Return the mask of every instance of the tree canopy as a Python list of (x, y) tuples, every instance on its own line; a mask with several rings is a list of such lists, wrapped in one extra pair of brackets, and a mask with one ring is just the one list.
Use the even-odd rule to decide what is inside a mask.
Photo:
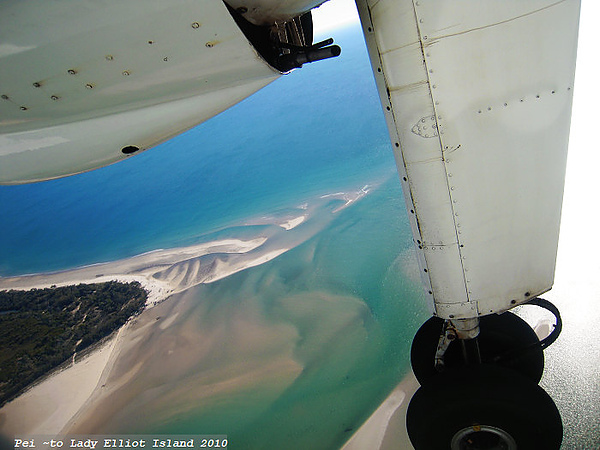
[(25, 291), (0, 291), (0, 406), (15, 397), (37, 379), (71, 358), (76, 352), (80, 352), (120, 328), (129, 318), (142, 310), (147, 298), (147, 293), (138, 282), (125, 283), (113, 282), (86, 284)]

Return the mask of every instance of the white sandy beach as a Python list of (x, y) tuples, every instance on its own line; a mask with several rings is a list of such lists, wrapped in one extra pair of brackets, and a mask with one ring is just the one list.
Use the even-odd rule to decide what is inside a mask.
[[(112, 262), (92, 265), (60, 272), (16, 277), (0, 278), (0, 289), (5, 290), (15, 289), (20, 290), (39, 289), (54, 286), (63, 286), (84, 283), (99, 283), (113, 280), (124, 282), (139, 281), (149, 294), (146, 306), (151, 306), (173, 294), (198, 284), (223, 278), (253, 265), (253, 259), (248, 257), (247, 253), (260, 247), (268, 240), (265, 236), (249, 240), (228, 239), (209, 242), (181, 248), (157, 250), (129, 258)], [(214, 253), (234, 256), (234, 262), (220, 266), (220, 270), (199, 271), (201, 264), (200, 258)], [(170, 272), (164, 273), (167, 268)]]
[[(262, 264), (280, 255), (290, 249), (265, 247), (259, 251), (255, 251), (265, 244), (268, 238), (260, 237), (249, 240), (230, 239), (210, 242), (189, 247), (154, 251), (127, 259), (104, 264), (99, 264), (62, 272), (0, 279), (0, 289), (27, 289), (104, 282), (112, 280), (124, 282), (139, 281), (148, 292), (147, 308), (156, 305), (171, 295), (201, 283), (213, 282), (250, 267)], [(52, 374), (0, 409), (0, 434), (56, 434), (62, 430), (96, 390), (103, 388), (99, 383), (103, 372), (108, 372), (114, 362), (121, 338), (130, 324), (126, 324), (118, 333), (102, 346), (68, 367)], [(214, 254), (219, 254), (214, 260), (204, 263), (202, 258)]]
[(399, 449), (408, 450), (413, 448), (407, 435), (405, 429), (406, 411), (411, 397), (420, 385), (411, 371), (360, 428), (354, 434), (341, 450), (390, 450)]
[(78, 411), (95, 390), (118, 340), (117, 335), (98, 349), (66, 369), (57, 372), (31, 388), (19, 397), (5, 405), (0, 411), (0, 433), (8, 435), (17, 433), (30, 434), (57, 434)]

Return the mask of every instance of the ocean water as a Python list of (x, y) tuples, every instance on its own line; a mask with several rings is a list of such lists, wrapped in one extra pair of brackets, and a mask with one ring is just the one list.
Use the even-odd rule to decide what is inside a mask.
[[(228, 395), (186, 401), (179, 413), (165, 406), (173, 398), (158, 394), (141, 409), (133, 400), (123, 408), (124, 413), (95, 431), (166, 433), (227, 433), (233, 448), (337, 448), (379, 404), (409, 369), (409, 347), (415, 331), (427, 317), (419, 280), (413, 273), (412, 241), (388, 137), (359, 28), (355, 26), (332, 33), (344, 51), (338, 59), (316, 63), (289, 74), (219, 116), (155, 148), (117, 164), (85, 174), (32, 185), (0, 187), (0, 276), (55, 271), (132, 256), (159, 248), (179, 247), (224, 236), (253, 237), (264, 231), (259, 225), (264, 217), (296, 215), (304, 205), (319, 203), (308, 222), (295, 229), (298, 234), (313, 224), (319, 231), (312, 238), (272, 261), (209, 285), (197, 286), (170, 302), (185, 310), (188, 319), (176, 321), (166, 334), (145, 341), (142, 350), (155, 351), (169, 339), (182, 343), (214, 323), (221, 323), (226, 337), (256, 326), (265, 337), (244, 352), (254, 360), (280, 361), (283, 368), (266, 366), (274, 374)], [(571, 284), (553, 299), (566, 313), (564, 336), (547, 353), (548, 370), (542, 383), (558, 402), (565, 425), (565, 448), (596, 448), (598, 443), (597, 380), (593, 352), (576, 358), (568, 357), (590, 346), (585, 332), (569, 339), (570, 329), (581, 327), (579, 310), (591, 311), (591, 305), (573, 305)], [(318, 202), (322, 195), (356, 190), (371, 184), (370, 193), (330, 219), (331, 209)], [(226, 372), (237, 367), (232, 355), (239, 357), (239, 340), (221, 340), (211, 361)], [(179, 378), (169, 373), (167, 387), (185, 399), (204, 381), (185, 371)], [(158, 352), (147, 373), (165, 364), (163, 355)], [(214, 368), (196, 364), (192, 372), (209, 375)], [(239, 314), (253, 319), (238, 328)], [(579, 299), (588, 299), (590, 290), (579, 294)], [(127, 388), (140, 389), (146, 380)], [(140, 400), (151, 395), (140, 391)]]
[[(284, 231), (272, 238), (280, 243), (299, 241), (298, 245), (274, 259), (209, 284), (198, 285), (172, 297), (136, 318), (129, 332), (131, 337), (103, 384), (116, 387), (94, 403), (94, 407), (78, 418), (73, 433), (196, 434), (227, 434), (232, 449), (333, 449), (341, 446), (408, 373), (411, 338), (428, 315), (416, 265), (409, 222), (399, 199), (401, 195), (398, 179), (394, 175), (342, 210), (343, 200), (331, 196), (307, 203), (308, 219), (290, 231)], [(265, 232), (255, 225), (246, 230)]]
[[(195, 305), (186, 313), (197, 317), (201, 327), (215, 321), (227, 321), (233, 310), (242, 309), (259, 323), (275, 324), (288, 332), (279, 332), (275, 349), (259, 352), (268, 361), (281, 351), (279, 345), (288, 348), (301, 369), (292, 376), (282, 375), (281, 380), (267, 376), (265, 385), (257, 381), (248, 389), (226, 397), (198, 403), (184, 414), (168, 417), (152, 412), (154, 423), (141, 425), (140, 432), (185, 433), (214, 430), (227, 433), (233, 448), (331, 449), (340, 447), (404, 377), (409, 369), (408, 356), (413, 335), (428, 315), (424, 307), (424, 298), (415, 267), (410, 230), (403, 207), (397, 200), (400, 191), (395, 178), (390, 180), (352, 206), (340, 212), (327, 228), (308, 241), (266, 264), (244, 271), (215, 283), (199, 286), (189, 291), (186, 298)], [(255, 347), (241, 353), (257, 359)], [(252, 340), (253, 331), (247, 331), (243, 341)], [(218, 352), (229, 352), (226, 344)], [(268, 339), (267, 349), (276, 343)], [(196, 374), (207, 368), (197, 367)]]
[(336, 32), (335, 37), (344, 50), (339, 58), (312, 64), (279, 79), (258, 93), (209, 121), (153, 149), (111, 166), (80, 175), (29, 185), (0, 187), (0, 276), (54, 271), (123, 258), (155, 249), (187, 245), (203, 240), (204, 234), (244, 223), (248, 218), (296, 205), (313, 196), (361, 186), (394, 173), (394, 162), (359, 27), (355, 26)]
[[(234, 448), (337, 448), (358, 428), (410, 369), (408, 356), (412, 335), (427, 316), (415, 267), (411, 235), (388, 136), (358, 24), (334, 32), (343, 50), (339, 58), (312, 64), (283, 77), (222, 114), (168, 142), (118, 164), (76, 176), (31, 185), (0, 187), (0, 277), (61, 270), (129, 257), (156, 249), (184, 246), (221, 237), (252, 237), (269, 231), (264, 218), (298, 216), (306, 207), (310, 218), (280, 240), (295, 247), (274, 260), (208, 285), (197, 286), (144, 313), (140, 319), (159, 324), (153, 315), (182, 310), (167, 330), (147, 334), (128, 355), (144, 364), (139, 376), (122, 390), (118, 412), (87, 432), (226, 433)], [(219, 396), (203, 393), (208, 379), (218, 372), (225, 379), (260, 372), (262, 359), (267, 367), (263, 383), (255, 377), (244, 387)], [(368, 186), (368, 194), (334, 214), (345, 201), (325, 195), (357, 191)], [(221, 340), (190, 368), (186, 365), (206, 343), (215, 325)], [(177, 366), (165, 368), (166, 355), (185, 352)], [(126, 368), (128, 353), (118, 360)], [(240, 342), (256, 343), (241, 350)]]

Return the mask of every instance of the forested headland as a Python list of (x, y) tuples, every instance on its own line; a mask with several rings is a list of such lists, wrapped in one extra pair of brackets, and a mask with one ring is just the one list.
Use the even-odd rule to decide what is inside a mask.
[(29, 385), (37, 379), (71, 358), (76, 352), (80, 352), (120, 328), (129, 318), (142, 310), (146, 301), (147, 293), (138, 282), (123, 283), (112, 282), (89, 284), (22, 291), (13, 290), (0, 292), (0, 406), (18, 395)]

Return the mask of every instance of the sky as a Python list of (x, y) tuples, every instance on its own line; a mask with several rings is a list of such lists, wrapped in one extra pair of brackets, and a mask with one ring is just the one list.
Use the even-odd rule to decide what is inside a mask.
[(600, 194), (600, 177), (598, 173), (600, 166), (600, 145), (597, 138), (597, 116), (595, 111), (600, 100), (600, 89), (597, 81), (599, 69), (597, 61), (597, 45), (600, 39), (597, 23), (600, 13), (600, 3), (593, 0), (583, 0), (581, 10), (577, 60), (566, 180), (562, 214), (557, 267), (557, 281), (564, 274), (577, 270), (580, 278), (588, 281), (581, 293), (597, 304), (600, 304), (600, 280), (598, 276), (600, 272), (600, 242), (597, 238), (597, 232), (600, 221), (600, 209), (598, 205), (598, 194)]
[(337, 28), (337, 27), (359, 21), (354, 0), (330, 0), (312, 11), (313, 17), (314, 31), (318, 34), (329, 29)]

